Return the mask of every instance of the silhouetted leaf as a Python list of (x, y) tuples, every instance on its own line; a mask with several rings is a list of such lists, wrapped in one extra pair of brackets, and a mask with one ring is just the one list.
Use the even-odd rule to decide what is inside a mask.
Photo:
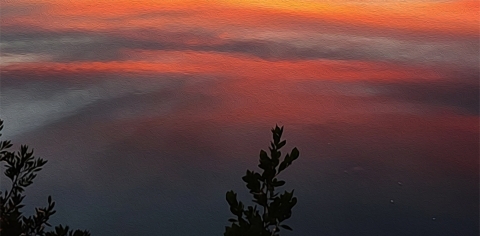
[(299, 156), (299, 152), (297, 148), (295, 147), (291, 152), (290, 157), (291, 155), (292, 161), (297, 159)]
[(285, 181), (278, 181), (273, 183), (272, 183), (274, 187), (279, 187), (284, 185), (285, 183)]
[(226, 194), (226, 199), (230, 206), (237, 206), (238, 204), (236, 197), (236, 193), (235, 193), (232, 191), (228, 191)]

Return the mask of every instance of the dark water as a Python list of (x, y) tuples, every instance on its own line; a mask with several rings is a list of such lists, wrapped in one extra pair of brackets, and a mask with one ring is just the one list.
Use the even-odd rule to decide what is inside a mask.
[[(298, 147), (301, 156), (283, 175), (287, 190), (294, 189), (299, 201), (288, 224), (295, 230), (288, 235), (479, 235), (479, 170), (478, 3), (472, 2), (430, 3), (430, 11), (418, 17), (424, 6), (407, 1), (401, 10), (389, 5), (364, 4), (366, 14), (357, 13), (354, 5), (331, 2), (327, 11), (313, 2), (241, 3), (203, 3), (199, 5), (183, 3), (117, 2), (112, 3), (51, 1), (1, 1), (1, 118), (5, 120), (4, 138), (36, 148), (34, 153), (50, 161), (27, 192), (27, 213), (33, 213), (33, 206), (45, 205), (48, 194), (57, 202), (52, 223), (88, 229), (95, 235), (222, 235), (230, 215), (224, 192), (234, 189), (246, 203), (250, 201), (242, 177), (247, 169), (256, 169), (260, 149), (267, 149), (271, 138), (270, 129), (276, 124), (285, 126), (286, 149)], [(461, 21), (455, 17), (457, 13), (465, 18)]]

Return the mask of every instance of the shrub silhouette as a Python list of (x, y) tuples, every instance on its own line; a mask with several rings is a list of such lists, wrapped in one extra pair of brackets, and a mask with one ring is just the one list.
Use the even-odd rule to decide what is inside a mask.
[[(10, 190), (0, 191), (0, 235), (11, 236), (90, 236), (89, 231), (74, 230), (70, 230), (68, 226), (64, 226), (60, 225), (55, 227), (55, 231), (45, 232), (45, 226), (51, 226), (48, 222), (49, 219), (55, 212), (54, 208), (55, 204), (52, 200), (51, 196), (48, 197), (48, 206), (41, 208), (35, 208), (35, 215), (27, 217), (22, 215), (21, 209), (25, 206), (21, 204), (26, 195), (22, 194), (26, 187), (31, 185), (37, 174), (47, 162), (47, 161), (33, 155), (33, 148), (30, 152), (26, 145), (21, 145), (20, 150), (16, 152), (8, 151), (12, 146), (11, 141), (7, 140), (5, 141), (0, 141), (0, 163), (4, 164), (6, 169), (4, 173), (11, 182)], [(0, 132), (3, 128), (3, 120), (0, 120)]]
[(280, 140), (283, 132), (283, 127), (276, 126), (272, 131), (273, 139), (269, 148), (270, 152), (270, 156), (263, 150), (260, 151), (260, 155), (258, 167), (263, 170), (262, 174), (253, 171), (247, 170), (246, 175), (242, 178), (253, 197), (253, 201), (256, 205), (245, 208), (244, 204), (237, 200), (237, 194), (231, 190), (226, 193), (226, 199), (230, 207), (230, 211), (237, 217), (229, 219), (232, 224), (226, 227), (224, 236), (278, 236), (281, 228), (293, 230), (282, 222), (291, 217), (292, 209), (297, 202), (297, 198), (293, 196), (293, 189), (291, 192), (285, 191), (282, 195), (275, 191), (275, 188), (285, 185), (285, 181), (279, 180), (276, 177), (299, 157), (299, 152), (297, 148), (293, 148), (291, 152), (285, 156), (280, 164), (281, 153), (280, 149), (286, 144), (286, 140)]
[[(230, 207), (230, 211), (237, 217), (229, 219), (232, 225), (226, 227), (224, 236), (278, 236), (281, 228), (292, 230), (288, 225), (282, 224), (285, 220), (291, 217), (292, 209), (297, 202), (297, 198), (293, 196), (293, 191), (280, 194), (274, 189), (284, 185), (285, 181), (277, 179), (278, 175), (288, 167), (300, 156), (297, 148), (293, 148), (291, 152), (286, 154), (281, 162), (281, 148), (285, 146), (287, 140), (280, 140), (284, 129), (277, 126), (272, 131), (273, 140), (269, 148), (270, 156), (264, 150), (260, 150), (259, 168), (263, 170), (262, 174), (247, 169), (246, 175), (242, 178), (253, 197), (253, 201), (257, 205), (245, 207), (243, 203), (237, 200), (237, 194), (231, 190), (226, 193), (226, 199)], [(55, 204), (48, 195), (47, 207), (35, 208), (35, 215), (26, 217), (22, 214), (21, 209), (25, 206), (21, 203), (25, 197), (23, 193), (26, 187), (31, 185), (37, 174), (48, 161), (33, 156), (33, 149), (29, 151), (28, 146), (22, 144), (19, 151), (9, 151), (12, 145), (10, 140), (0, 141), (0, 163), (5, 165), (5, 175), (11, 182), (10, 190), (0, 191), (0, 235), (15, 236), (90, 236), (89, 231), (72, 230), (67, 226), (57, 225), (53, 231), (45, 232), (45, 226), (51, 226), (48, 222), (50, 218), (55, 212), (54, 208)], [(3, 120), (0, 120), (0, 137), (3, 129)]]

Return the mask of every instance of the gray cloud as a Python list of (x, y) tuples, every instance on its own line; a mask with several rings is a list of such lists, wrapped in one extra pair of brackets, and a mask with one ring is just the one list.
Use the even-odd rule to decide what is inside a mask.
[[(12, 137), (58, 121), (84, 111), (88, 107), (107, 101), (120, 101), (121, 98), (127, 96), (140, 96), (146, 94), (174, 89), (182, 84), (181, 80), (165, 77), (162, 79), (153, 79), (143, 78), (142, 83), (138, 83), (135, 79), (122, 79), (108, 80), (102, 79), (81, 84), (69, 83), (58, 83), (55, 81), (40, 82), (36, 81), (18, 85), (2, 86), (0, 97), (1, 101), (2, 118), (9, 124), (4, 130), (4, 134)], [(123, 110), (120, 112), (113, 110), (108, 114), (116, 119), (124, 119), (135, 114), (136, 111)], [(164, 104), (161, 109), (167, 109), (168, 105)], [(113, 108), (118, 108), (118, 104), (114, 104)]]
[(33, 30), (23, 31), (8, 33), (3, 33), (0, 47), (2, 50), (2, 54), (19, 55), (31, 54), (41, 56), (48, 58), (52, 61), (68, 62), (75, 61), (109, 61), (119, 59), (120, 56), (119, 51), (124, 46), (118, 42), (118, 39), (105, 37), (99, 34), (82, 32), (54, 32), (37, 30)]
[(396, 100), (405, 101), (414, 103), (427, 104), (440, 110), (449, 109), (454, 110), (460, 114), (473, 115), (478, 115), (480, 106), (479, 101), (479, 90), (478, 86), (472, 86), (471, 84), (438, 82), (439, 83), (408, 83), (384, 84), (377, 86), (377, 90), (380, 91), (386, 96)]
[(252, 33), (227, 39), (219, 37), (216, 32), (211, 32), (200, 29), (195, 30), (175, 31), (149, 29), (113, 32), (102, 34), (83, 32), (47, 32), (36, 30), (25, 33), (19, 33), (8, 28), (3, 32), (1, 48), (4, 53), (17, 54), (37, 54), (50, 56), (55, 61), (96, 61), (129, 60), (128, 56), (120, 54), (122, 49), (167, 50), (183, 51), (184, 50), (238, 53), (250, 55), (268, 60), (294, 60), (317, 59), (350, 60), (384, 61), (432, 65), (439, 64), (448, 64), (474, 67), (478, 66), (478, 56), (476, 52), (478, 47), (478, 40), (437, 40), (431, 41), (379, 36), (367, 36), (344, 33), (331, 34), (306, 31), (288, 31)]
[[(374, 113), (379, 113), (392, 112), (397, 113), (402, 111), (408, 113), (423, 114), (450, 110), (462, 115), (478, 115), (480, 106), (479, 101), (479, 88), (472, 82), (475, 78), (466, 76), (456, 81), (456, 76), (447, 81), (427, 82), (399, 82), (395, 83), (385, 82), (375, 82), (363, 81), (359, 82), (321, 81), (300, 81), (295, 85), (304, 93), (315, 95), (325, 95), (349, 97), (353, 99), (362, 99), (369, 102), (370, 106), (375, 107), (374, 111), (368, 111)], [(403, 109), (396, 108), (392, 102), (399, 102), (404, 104)]]

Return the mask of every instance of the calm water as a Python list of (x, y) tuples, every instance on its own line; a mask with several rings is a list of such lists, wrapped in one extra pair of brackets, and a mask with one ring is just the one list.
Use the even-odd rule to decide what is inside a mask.
[(281, 235), (399, 235), (479, 235), (479, 62), (478, 1), (335, 2), (295, 1), (159, 1), (64, 1), (2, 0), (0, 5), (1, 119), (5, 120), (4, 138), (34, 147), (37, 155), (50, 160), (27, 193), (28, 214), (33, 212), (33, 206), (44, 206), (48, 195), (52, 195), (58, 209), (51, 222), (89, 230), (95, 235), (222, 235), (230, 215), (224, 192), (234, 189), (247, 204), (250, 200), (242, 179), (246, 169), (256, 169), (260, 149), (267, 149), (271, 137), (270, 130), (275, 124), (284, 125), (287, 148), (298, 147), (301, 157), (285, 172), (286, 190), (294, 189), (299, 201), (288, 224), (295, 230)]

